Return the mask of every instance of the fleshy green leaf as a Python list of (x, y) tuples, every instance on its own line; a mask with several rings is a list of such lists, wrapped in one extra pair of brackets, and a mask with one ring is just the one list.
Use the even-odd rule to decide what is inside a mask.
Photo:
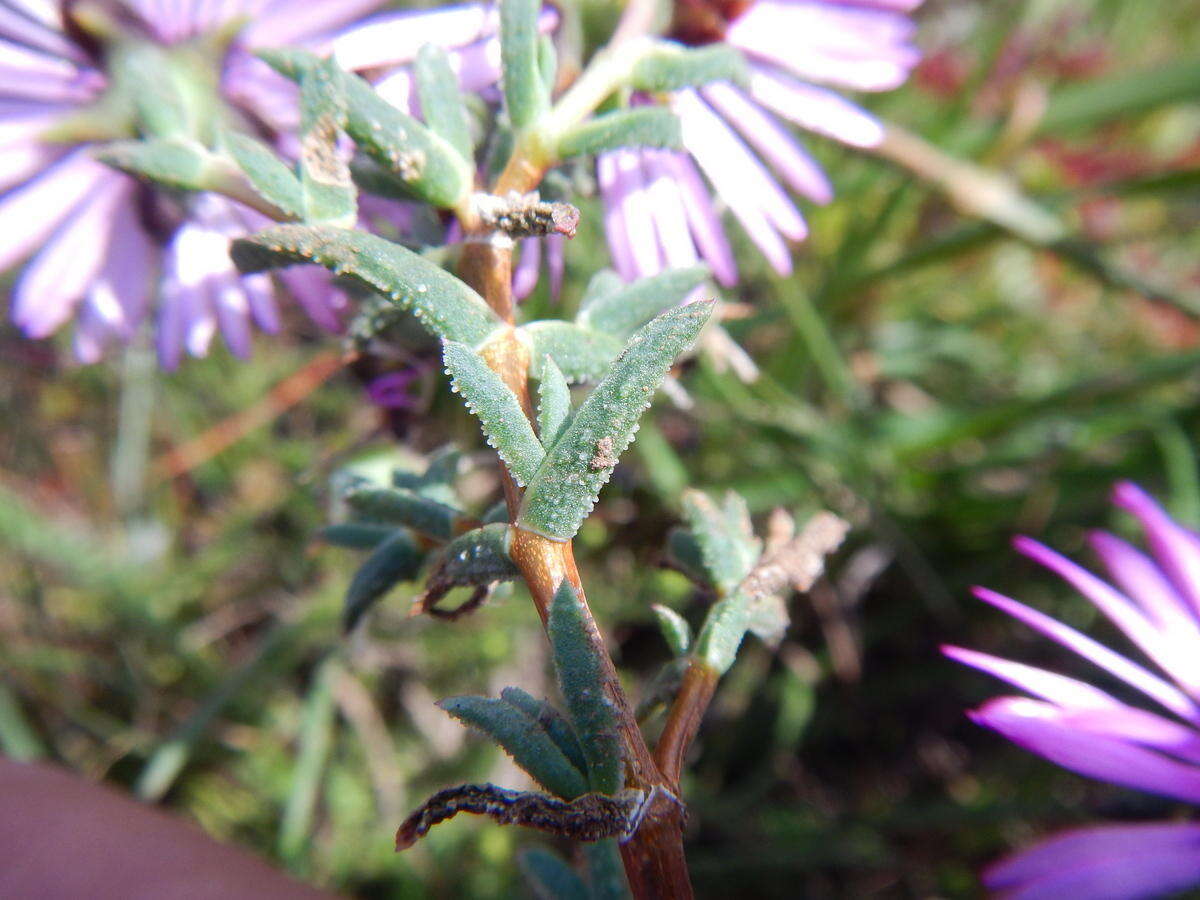
[(518, 520), (520, 526), (558, 541), (570, 540), (594, 505), (602, 486), (607, 482), (620, 455), (633, 440), (639, 418), (669, 370), (676, 356), (692, 344), (712, 311), (712, 301), (674, 308), (659, 316), (636, 334), (601, 382), (580, 406), (559, 441), (551, 448), (525, 492)]
[(467, 110), (460, 92), (457, 77), (451, 69), (448, 55), (444, 49), (432, 44), (425, 44), (418, 52), (413, 65), (414, 79), (423, 117), (430, 128), (444, 139), (468, 162), (473, 159), (473, 147), (471, 139)]
[(744, 84), (748, 81), (748, 71), (742, 54), (728, 45), (716, 44), (698, 48), (685, 48), (674, 43), (662, 42), (659, 48), (643, 57), (635, 64), (630, 85), (636, 90), (651, 92), (668, 91), (701, 86), (710, 82), (723, 81)]
[(547, 701), (537, 699), (518, 687), (505, 687), (501, 693), (501, 699), (520, 709), (540, 724), (572, 763), (582, 773), (586, 773), (587, 765), (579, 740), (566, 717)]
[(545, 452), (522, 408), (518, 398), (480, 356), (466, 345), (452, 341), (444, 341), (443, 352), (446, 369), (452, 380), (453, 390), (462, 396), (467, 407), (479, 419), (489, 445), (496, 450), (520, 486), (527, 484), (542, 462)]
[(531, 377), (541, 380), (541, 362), (548, 357), (553, 360), (563, 376), (571, 383), (597, 380), (605, 373), (623, 348), (619, 338), (563, 321), (541, 320), (526, 324), (518, 329), (518, 334), (530, 345), (531, 361)]
[(364, 613), (398, 583), (415, 580), (424, 557), (406, 531), (396, 529), (391, 536), (377, 546), (356, 572), (348, 588), (343, 609), (343, 626), (346, 631), (352, 630)]
[(451, 541), (443, 550), (435, 572), (430, 578), (430, 587), (442, 594), (457, 586), (477, 586), (513, 580), (519, 577), (520, 573), (508, 554), (509, 540), (509, 525), (501, 523), (496, 523), (469, 530)]
[(591, 155), (626, 147), (681, 148), (682, 138), (679, 120), (669, 109), (659, 106), (643, 106), (606, 113), (567, 131), (559, 140), (558, 155), (561, 159), (583, 155)]
[(724, 674), (732, 664), (749, 625), (748, 600), (743, 594), (735, 593), (711, 607), (696, 643), (695, 654), (719, 674)]
[(539, 847), (532, 847), (521, 852), (518, 857), (518, 864), (535, 900), (587, 900), (590, 896), (588, 888), (578, 874), (562, 858), (552, 851)]
[(523, 131), (542, 115), (549, 106), (549, 94), (540, 72), (538, 46), (538, 19), (541, 5), (540, 0), (500, 0), (500, 28), (502, 81), (508, 118), (517, 132)]
[(674, 528), (667, 535), (667, 555), (671, 565), (699, 585), (712, 585), (712, 580), (705, 566), (703, 553), (694, 534), (684, 528)]
[(482, 298), (464, 283), (417, 254), (374, 235), (331, 227), (293, 224), (279, 226), (233, 242), (231, 253), (236, 264), (244, 272), (256, 272), (298, 262), (316, 263), (342, 276), (351, 278), (402, 307), (415, 313), (428, 330), (441, 337), (475, 346), (484, 342), (502, 324)]
[(569, 385), (552, 358), (546, 357), (540, 368), (541, 379), (538, 386), (538, 406), (537, 415), (539, 435), (544, 446), (553, 446), (564, 429), (571, 414), (571, 397)]
[(353, 227), (357, 217), (356, 194), (346, 162), (339, 153), (338, 140), (347, 118), (343, 74), (332, 60), (325, 60), (300, 75), (300, 97), (301, 117), (300, 136), (301, 148), (299, 166), (306, 221), (326, 223), (344, 228)]
[(600, 687), (602, 680), (602, 665), (592, 644), (580, 601), (570, 583), (564, 579), (554, 596), (548, 618), (547, 628), (559, 683), (569, 714), (588, 766), (588, 780), (593, 791), (611, 796), (623, 788), (623, 762), (615, 712), (611, 702)]
[(683, 496), (683, 514), (701, 550), (705, 568), (715, 585), (724, 595), (733, 592), (753, 568), (761, 553), (761, 544), (754, 535), (744, 500), (733, 492), (729, 492), (722, 507), (718, 507), (708, 496), (698, 491), (689, 490)]
[(303, 195), (300, 183), (291, 169), (265, 144), (247, 135), (237, 132), (227, 132), (224, 136), (224, 144), (246, 176), (256, 193), (291, 216), (298, 219), (304, 215)]
[(557, 52), (553, 38), (546, 34), (540, 34), (538, 40), (538, 66), (543, 88), (548, 99), (552, 96), (556, 81), (558, 69), (558, 63)]
[(581, 310), (576, 320), (577, 324), (596, 332), (618, 336), (623, 339), (664, 310), (679, 304), (708, 277), (707, 268), (700, 266), (670, 270), (648, 278), (642, 279), (593, 300)]
[(373, 549), (393, 534), (397, 528), (387, 524), (363, 522), (346, 522), (327, 526), (320, 531), (321, 538), (330, 544), (351, 549), (366, 550)]
[[(441, 208), (454, 208), (469, 193), (473, 179), (471, 168), (453, 146), (413, 117), (404, 113), (379, 96), (366, 81), (355, 75), (341, 73), (347, 106), (346, 130), (360, 148), (411, 188), (415, 196)], [(320, 64), (320, 58), (306, 51), (291, 49), (260, 50), (260, 57), (283, 75), (299, 82), (304, 73)]]
[(458, 449), (452, 445), (446, 445), (430, 454), (424, 474), (417, 474), (399, 469), (394, 469), (392, 473), (392, 483), (395, 487), (408, 489), (415, 493), (453, 507), (458, 503), (455, 487), (460, 462), (462, 455)]
[(611, 269), (601, 269), (592, 276), (585, 287), (580, 303), (580, 310), (581, 314), (596, 302), (625, 287), (625, 282), (618, 273)]
[(373, 487), (359, 487), (346, 494), (346, 502), (359, 517), (370, 520), (394, 523), (407, 526), (424, 535), (440, 541), (447, 541), (454, 537), (460, 514), (459, 510), (405, 489)]
[(653, 604), (651, 608), (657, 618), (659, 627), (673, 654), (677, 656), (684, 656), (688, 651), (692, 642), (692, 632), (689, 623), (677, 612), (661, 604)]
[(486, 734), (511, 756), (514, 762), (549, 791), (567, 801), (588, 792), (588, 783), (584, 776), (564, 755), (543, 728), (520, 709), (500, 699), (471, 696), (445, 698), (437, 704), (452, 716)]
[(182, 138), (119, 141), (106, 144), (99, 150), (97, 156), (101, 161), (122, 171), (172, 187), (188, 190), (203, 190), (212, 186), (214, 174), (221, 162), (198, 143)]

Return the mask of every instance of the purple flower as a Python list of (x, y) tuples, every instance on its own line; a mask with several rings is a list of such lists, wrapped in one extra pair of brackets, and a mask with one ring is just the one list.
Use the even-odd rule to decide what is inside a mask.
[[(158, 316), (157, 343), (161, 364), (173, 369), (184, 351), (203, 356), (218, 330), (235, 355), (251, 353), (251, 322), (266, 331), (277, 331), (280, 323), (270, 282), (265, 276), (240, 277), (228, 257), (229, 238), (262, 226), (263, 219), (240, 205), (215, 195), (196, 195), (178, 204), (91, 158), (90, 141), (133, 136), (139, 126), (127, 94), (113, 103), (117, 76), (105, 67), (115, 54), (101, 45), (108, 32), (171, 52), (246, 16), (255, 16), (218, 64), (222, 66), (222, 97), (271, 127), (290, 120), (284, 110), (295, 105), (287, 87), (246, 51), (264, 44), (312, 40), (379, 4), (380, 0), (342, 0), (305, 5), (275, 0), (232, 0), (221, 5), (192, 0), (173, 3), (139, 0), (90, 6), (21, 0), (0, 6), (0, 232), (7, 237), (0, 255), (0, 271), (34, 254), (13, 287), (12, 318), (30, 337), (45, 337), (75, 317), (74, 353), (83, 361), (95, 361), (112, 342), (129, 339), (152, 310)], [(337, 329), (339, 294), (329, 289), (328, 277), (313, 273), (287, 273), (283, 277), (314, 321), (326, 328)], [(109, 25), (64, 20), (80, 10), (112, 16)]]
[[(1199, 805), (1200, 799), (1200, 536), (1174, 521), (1151, 497), (1131, 483), (1120, 483), (1114, 490), (1114, 504), (1134, 514), (1146, 536), (1149, 556), (1108, 532), (1094, 532), (1089, 540), (1113, 583), (1104, 580), (1037, 542), (1023, 536), (1014, 542), (1017, 550), (1061, 576), (1116, 626), (1154, 667), (1148, 667), (1023, 604), (981, 587), (974, 594), (1097, 666), (1149, 701), (1150, 709), (1132, 705), (1088, 683), (1032, 666), (957, 647), (943, 648), (949, 657), (998, 677), (1031, 695), (994, 698), (970, 714), (972, 719), (1057, 764), (1082, 775)], [(993, 867), (985, 876), (989, 886), (1020, 896), (1127, 897), (1153, 896), (1200, 882), (1200, 825), (1180, 824), (1092, 829), (1066, 834)]]
[(752, 0), (748, 3), (702, 3), (697, 0), (678, 0), (672, 35), (688, 45), (723, 41), (743, 52), (749, 65), (750, 81), (745, 89), (724, 82), (674, 93), (669, 103), (681, 120), (685, 152), (628, 149), (603, 155), (597, 172), (605, 204), (605, 224), (615, 267), (627, 281), (704, 259), (721, 285), (735, 284), (738, 270), (701, 172), (777, 273), (791, 272), (789, 241), (802, 241), (807, 232), (804, 220), (785, 187), (821, 205), (832, 199), (832, 188), (824, 173), (780, 119), (856, 147), (871, 147), (882, 141), (883, 129), (876, 119), (822, 84), (864, 91), (885, 91), (901, 85), (920, 56), (910, 42), (915, 28), (906, 15), (922, 0)]

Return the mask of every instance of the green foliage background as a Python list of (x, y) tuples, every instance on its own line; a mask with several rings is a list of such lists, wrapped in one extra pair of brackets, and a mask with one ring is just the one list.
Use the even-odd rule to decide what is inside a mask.
[[(683, 412), (661, 398), (577, 543), (588, 591), (635, 696), (667, 656), (649, 606), (665, 602), (697, 621), (701, 603), (682, 577), (658, 566), (683, 485), (742, 491), (754, 510), (833, 508), (855, 524), (834, 575), (839, 596), (793, 606), (795, 624), (778, 653), (750, 645), (728, 677), (708, 717), (686, 787), (691, 810), (690, 860), (701, 897), (974, 896), (980, 865), (1066, 823), (1171, 814), (1172, 804), (1082, 781), (968, 724), (961, 712), (999, 687), (940, 658), (939, 642), (959, 643), (1066, 670), (1065, 655), (966, 595), (969, 584), (986, 583), (1121, 645), (1084, 603), (1007, 549), (1012, 533), (1030, 533), (1078, 556), (1085, 526), (1129, 526), (1106, 511), (1106, 491), (1118, 477), (1139, 480), (1191, 525), (1200, 525), (1196, 451), (1200, 292), (1200, 4), (1158, 0), (929, 2), (919, 15), (928, 59), (909, 87), (873, 100), (873, 108), (949, 153), (1002, 169), (1100, 251), (1105, 268), (1086, 267), (1070, 249), (1039, 250), (953, 210), (940, 192), (888, 163), (808, 139), (836, 182), (837, 200), (808, 214), (812, 233), (790, 278), (775, 278), (740, 235), (743, 316), (727, 324), (764, 373), (750, 385), (701, 356), (683, 378), (696, 406)], [(390, 850), (395, 824), (429, 791), (464, 778), (522, 785), (518, 771), (432, 706), (434, 698), (520, 685), (537, 696), (552, 691), (543, 636), (521, 590), (456, 624), (409, 618), (402, 590), (382, 604), (365, 633), (343, 640), (337, 622), (342, 595), (357, 559), (312, 540), (330, 515), (329, 474), (364, 455), (408, 461), (452, 439), (479, 448), (478, 432), (432, 366), (419, 387), (419, 410), (389, 419), (367, 405), (358, 381), (344, 372), (218, 456), (169, 481), (148, 476), (142, 447), (154, 458), (244, 409), (332, 344), (297, 319), (288, 339), (260, 339), (252, 364), (233, 364), (222, 350), (171, 375), (156, 374), (143, 348), (103, 366), (73, 368), (63, 344), (29, 344), (5, 324), (0, 342), (0, 746), (8, 755), (45, 756), (161, 801), (218, 836), (267, 852), (304, 878), (362, 897), (508, 897), (520, 891), (513, 851), (539, 839), (464, 818), (442, 826), (402, 857)], [(568, 253), (567, 309), (606, 256), (594, 201)], [(494, 483), (482, 450), (466, 485), (483, 501)], [(1045, 100), (1045, 116), (1026, 129), (1020, 111)], [(540, 316), (551, 304), (540, 292), (528, 304)]]

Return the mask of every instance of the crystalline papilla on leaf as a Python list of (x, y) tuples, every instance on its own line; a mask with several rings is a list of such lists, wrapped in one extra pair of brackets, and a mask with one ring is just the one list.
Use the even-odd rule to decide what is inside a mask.
[(635, 335), (610, 370), (577, 410), (567, 428), (546, 456), (525, 492), (517, 521), (521, 527), (557, 541), (570, 540), (594, 505), (602, 486), (607, 482), (618, 459), (633, 440), (638, 421), (677, 355), (691, 345), (711, 313), (713, 302), (699, 302), (670, 310), (653, 320)]

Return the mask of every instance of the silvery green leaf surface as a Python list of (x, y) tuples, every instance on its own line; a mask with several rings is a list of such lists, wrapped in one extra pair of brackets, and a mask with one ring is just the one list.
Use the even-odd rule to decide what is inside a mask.
[(580, 314), (601, 299), (620, 290), (625, 286), (625, 282), (618, 273), (611, 269), (600, 269), (589, 280), (584, 290), (580, 303)]
[(660, 629), (673, 654), (677, 656), (683, 656), (689, 651), (692, 641), (692, 631), (690, 625), (679, 613), (661, 604), (653, 604), (651, 608), (655, 615)]
[(700, 548), (706, 570), (722, 595), (732, 593), (751, 571), (761, 555), (761, 543), (754, 535), (744, 500), (733, 492), (727, 493), (724, 503), (719, 508), (706, 494), (691, 489), (683, 495), (683, 515)]
[(569, 385), (552, 358), (546, 357), (539, 368), (540, 380), (538, 387), (538, 405), (537, 412), (538, 432), (544, 446), (551, 446), (557, 441), (571, 414), (571, 397)]
[(326, 526), (320, 531), (321, 538), (330, 544), (351, 549), (366, 550), (373, 549), (389, 537), (396, 531), (396, 527), (387, 524), (368, 522), (346, 522)]
[(242, 272), (257, 272), (298, 262), (316, 263), (341, 276), (350, 278), (415, 314), (425, 327), (437, 336), (475, 346), (484, 342), (502, 323), (480, 296), (464, 283), (417, 254), (374, 235), (332, 227), (293, 224), (278, 226), (233, 242), (231, 255)]
[(487, 585), (500, 581), (510, 581), (520, 577), (520, 572), (509, 556), (509, 525), (496, 523), (469, 530), (463, 533), (446, 545), (439, 560), (437, 578), (444, 580), (446, 589), (454, 586)]
[(542, 462), (545, 452), (522, 408), (518, 398), (478, 354), (466, 345), (452, 341), (444, 341), (443, 357), (454, 391), (461, 395), (468, 409), (478, 418), (489, 445), (494, 447), (519, 485), (527, 484)]
[(227, 132), (224, 136), (224, 144), (247, 178), (256, 193), (294, 218), (302, 218), (304, 214), (304, 201), (301, 185), (291, 168), (280, 159), (270, 147), (254, 138), (238, 132)]
[(556, 81), (558, 69), (557, 51), (553, 38), (546, 34), (540, 34), (538, 40), (538, 66), (544, 90), (548, 98), (552, 95)]
[(303, 72), (300, 78), (300, 105), (301, 113), (299, 170), (304, 202), (304, 220), (311, 223), (326, 223), (345, 228), (353, 227), (357, 218), (356, 191), (352, 182), (347, 164), (340, 154), (338, 142), (347, 118), (343, 74), (330, 58)]
[(679, 120), (668, 108), (657, 106), (645, 106), (606, 113), (568, 130), (559, 138), (558, 157), (562, 159), (583, 155), (592, 155), (621, 148), (644, 147), (678, 149), (683, 145)]
[(565, 431), (548, 453), (524, 493), (517, 522), (524, 528), (560, 542), (571, 539), (594, 505), (602, 486), (607, 482), (618, 459), (634, 438), (638, 421), (678, 355), (694, 342), (714, 307), (710, 300), (668, 310), (645, 326), (631, 340), (606, 375), (576, 411)]
[(590, 892), (578, 874), (558, 854), (541, 847), (531, 847), (520, 852), (517, 858), (518, 865), (535, 900), (590, 900)]
[(451, 145), (468, 164), (473, 160), (474, 149), (472, 143), (467, 110), (458, 83), (458, 79), (451, 68), (448, 55), (444, 49), (432, 44), (426, 44), (418, 52), (413, 65), (413, 75), (423, 117), (428, 126)]
[(687, 268), (670, 270), (648, 278), (642, 279), (596, 298), (583, 307), (576, 319), (577, 324), (592, 331), (617, 336), (624, 339), (664, 310), (679, 304), (708, 278), (708, 270), (701, 265)]
[(391, 477), (393, 486), (410, 490), (415, 493), (450, 506), (458, 506), (458, 501), (455, 486), (462, 457), (461, 452), (452, 445), (446, 445), (429, 454), (424, 473), (419, 474), (401, 469), (393, 469)]
[(570, 583), (564, 579), (552, 600), (547, 625), (558, 680), (574, 730), (579, 740), (588, 768), (588, 780), (592, 791), (612, 796), (623, 787), (623, 761), (615, 712), (611, 702), (600, 687), (602, 680), (602, 665), (592, 644), (580, 601)]
[(694, 653), (719, 675), (724, 674), (732, 665), (749, 624), (748, 600), (743, 594), (735, 593), (713, 605), (710, 610), (696, 642)]
[(538, 18), (541, 7), (541, 0), (500, 0), (500, 31), (502, 83), (508, 117), (517, 133), (527, 128), (549, 107), (550, 96), (540, 71), (538, 45)]
[[(362, 150), (411, 188), (416, 197), (441, 208), (453, 208), (465, 198), (472, 186), (474, 172), (452, 145), (416, 119), (402, 112), (379, 96), (369, 83), (356, 75), (341, 73), (347, 107), (346, 131)], [(283, 75), (299, 82), (304, 73), (320, 64), (320, 58), (306, 51), (291, 49), (260, 50), (260, 57)]]
[(360, 487), (350, 490), (344, 499), (358, 517), (369, 520), (393, 523), (406, 526), (428, 537), (441, 541), (453, 539), (461, 512), (455, 508), (404, 489), (375, 487)]
[(670, 565), (678, 570), (699, 585), (712, 585), (712, 580), (705, 566), (703, 553), (694, 534), (683, 528), (673, 528), (667, 535), (667, 555)]
[(643, 57), (634, 65), (630, 86), (637, 90), (652, 92), (668, 91), (701, 86), (711, 82), (726, 81), (744, 85), (748, 80), (748, 70), (741, 53), (728, 45), (717, 44), (696, 48), (688, 48), (669, 42), (662, 42), (657, 49)]
[(500, 699), (471, 696), (460, 696), (443, 699), (437, 704), (450, 715), (479, 730), (496, 742), (513, 760), (516, 764), (553, 794), (567, 800), (573, 799), (589, 791), (587, 779), (565, 756), (543, 728), (520, 709)]
[(394, 529), (392, 535), (375, 547), (356, 572), (348, 588), (343, 607), (343, 626), (346, 631), (352, 630), (367, 610), (398, 583), (414, 580), (418, 575), (424, 556), (411, 537), (404, 530)]
[(209, 186), (216, 160), (202, 145), (184, 138), (118, 141), (104, 145), (96, 155), (102, 162), (135, 176), (143, 177), (168, 186), (189, 190), (202, 190)]
[(511, 686), (502, 689), (501, 698), (522, 710), (542, 726), (576, 768), (582, 773), (587, 772), (587, 764), (577, 737), (565, 715), (545, 700), (538, 700), (520, 688)]
[(570, 384), (597, 380), (604, 374), (623, 348), (621, 339), (592, 329), (584, 328), (572, 323), (553, 320), (540, 320), (518, 327), (518, 334), (530, 346), (531, 360), (530, 376), (541, 380), (541, 365), (544, 358), (550, 357)]

